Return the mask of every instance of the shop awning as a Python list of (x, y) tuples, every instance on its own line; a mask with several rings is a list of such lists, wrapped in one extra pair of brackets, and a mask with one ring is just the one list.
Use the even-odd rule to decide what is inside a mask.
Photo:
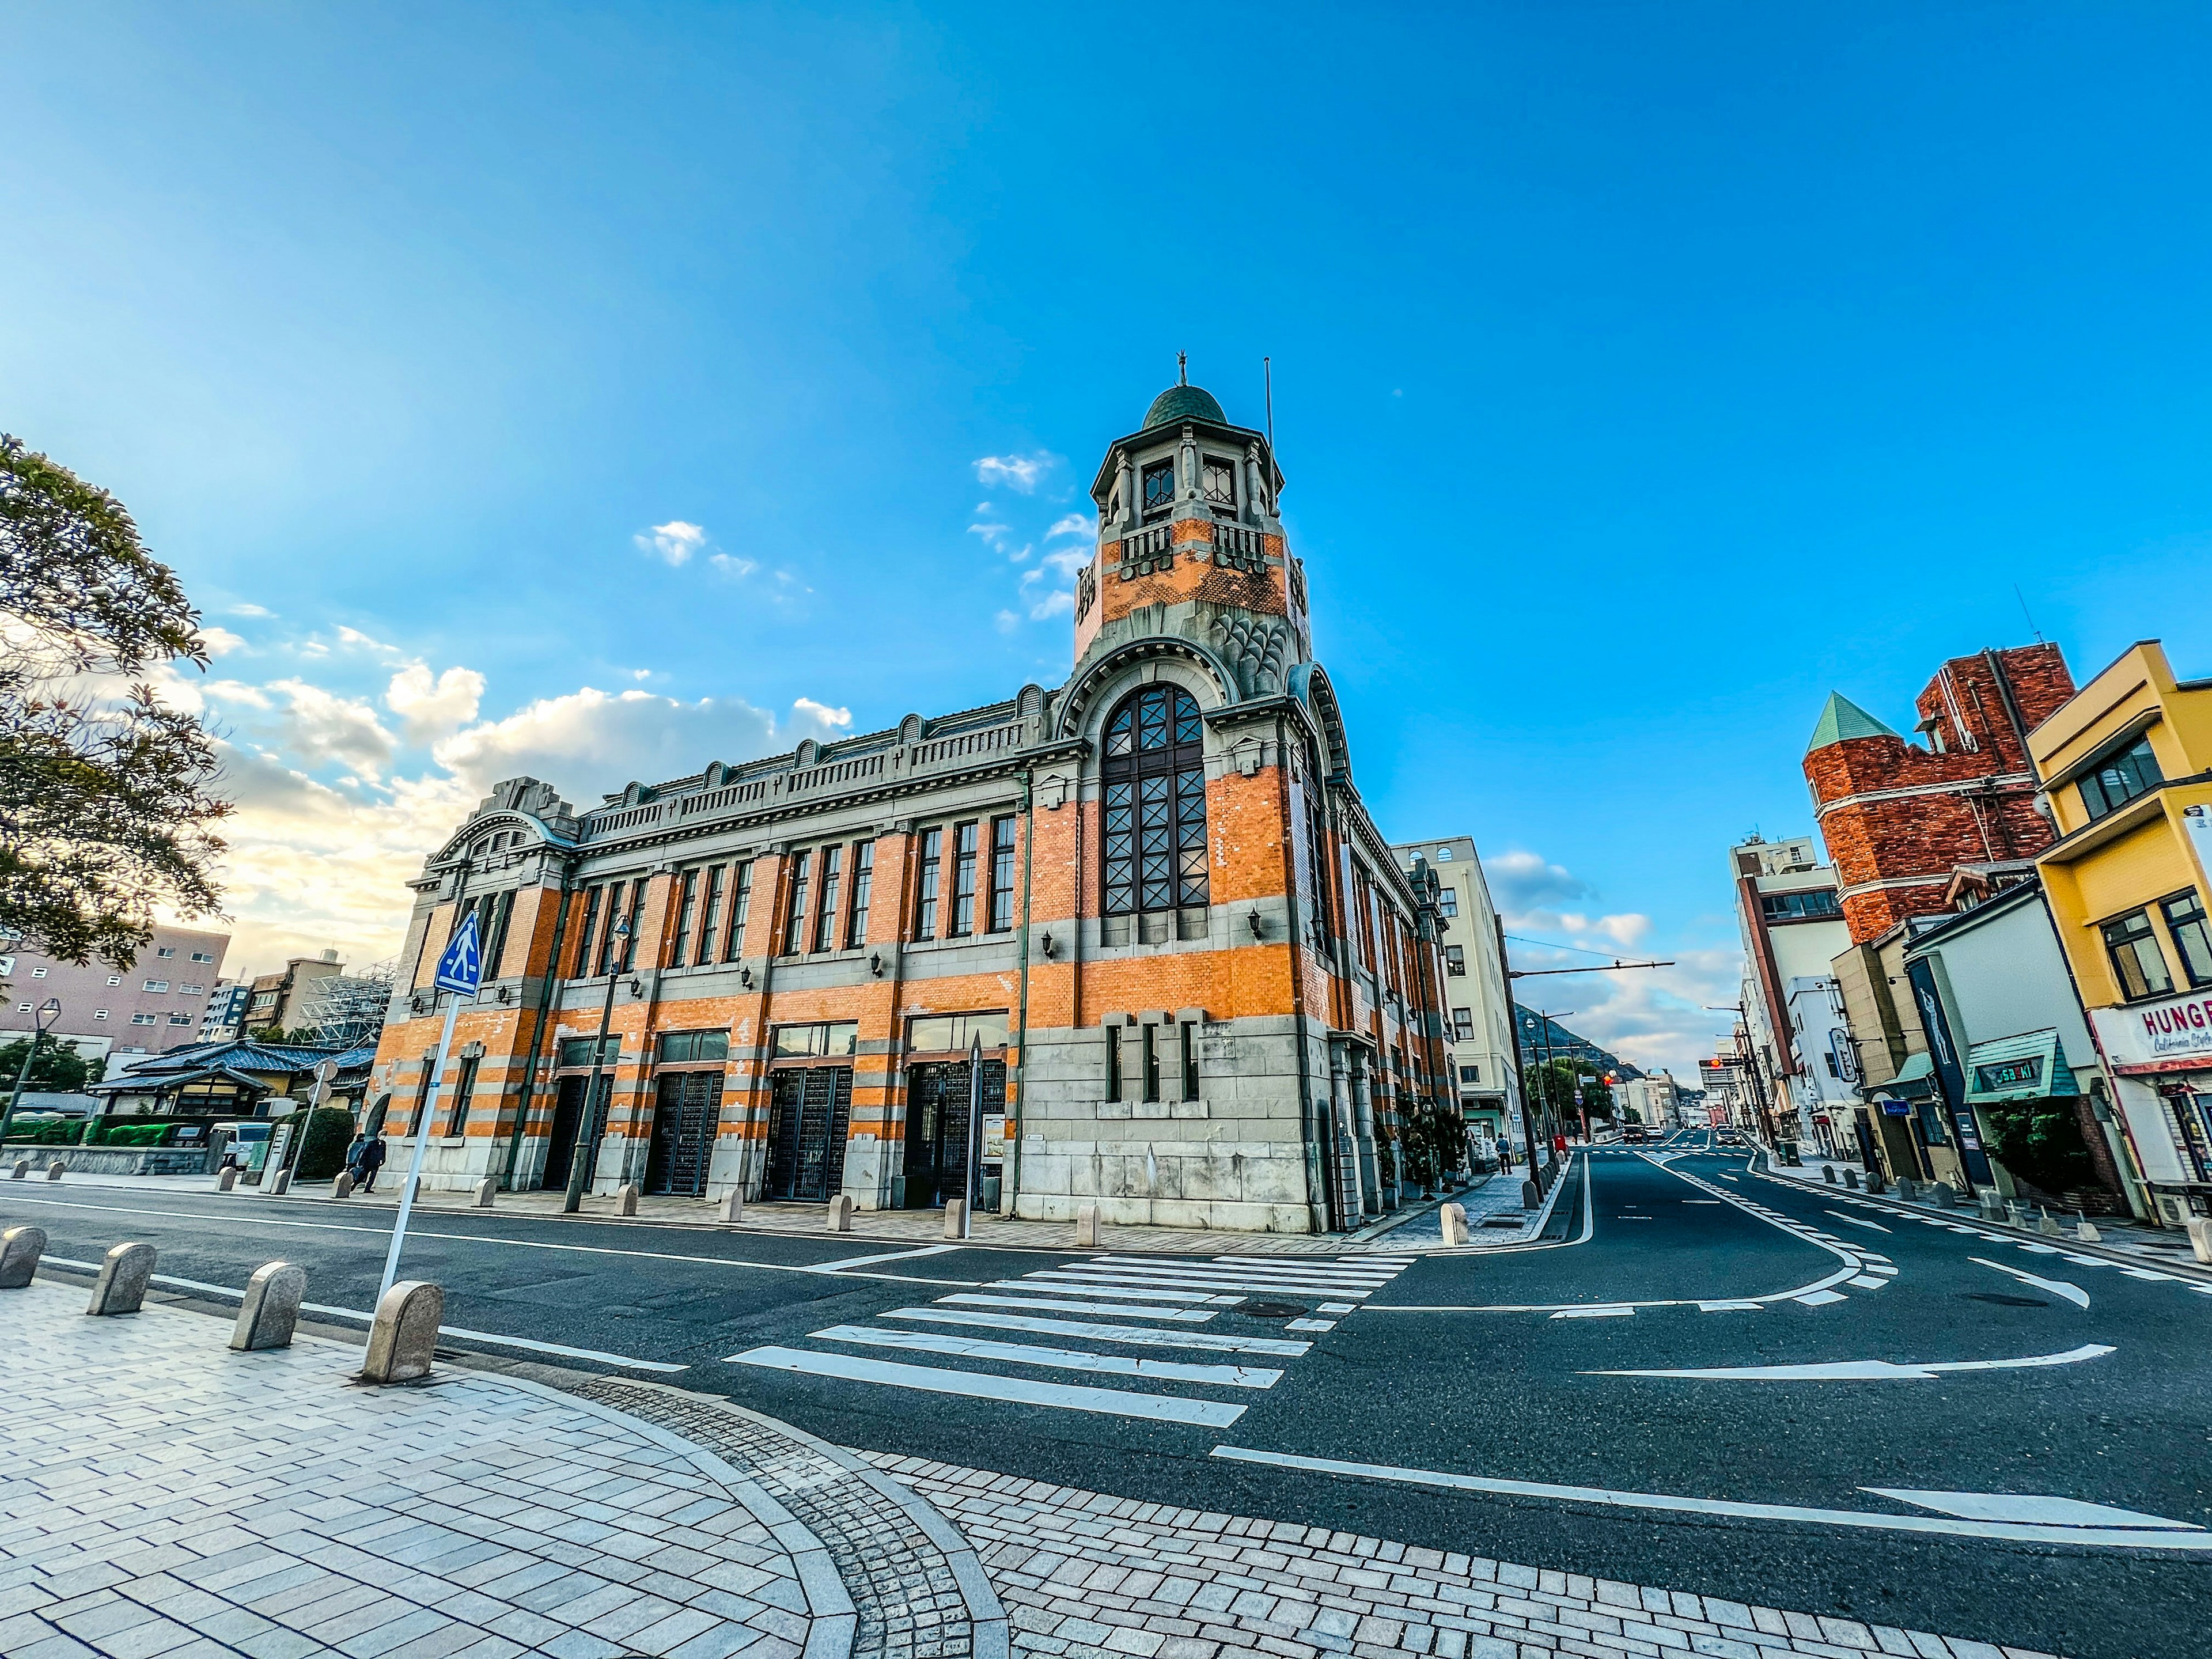
[(1967, 1056), (1967, 1103), (1976, 1104), (2074, 1095), (2077, 1092), (2072, 1073), (2066, 1062), (2058, 1033), (2052, 1028), (1972, 1045)]
[(1878, 1094), (1884, 1093), (1905, 1099), (1916, 1099), (1932, 1096), (1936, 1085), (1932, 1058), (1927, 1052), (1911, 1055), (1896, 1076), (1887, 1083), (1872, 1085)]

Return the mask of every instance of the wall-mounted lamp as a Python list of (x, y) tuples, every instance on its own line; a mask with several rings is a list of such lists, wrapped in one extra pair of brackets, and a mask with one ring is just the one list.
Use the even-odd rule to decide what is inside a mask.
[(1042, 933), (1039, 943), (1041, 952), (1047, 959), (1051, 959), (1054, 953), (1054, 944), (1050, 932), (1047, 930)]
[(753, 984), (753, 975), (749, 966), (741, 966), (739, 976), (741, 988), (750, 990)]
[(1265, 930), (1263, 918), (1255, 907), (1248, 915), (1248, 922), (1253, 935), (1255, 939), (1265, 938)]
[(629, 994), (634, 997), (641, 997), (643, 993), (641, 981), (634, 975), (629, 981)]
[(884, 969), (880, 951), (871, 952), (869, 964), (872, 974), (874, 977), (880, 978), (884, 975)]
[(501, 1004), (507, 1004), (512, 1000), (512, 992), (510, 987), (501, 986), (496, 988), (495, 994), (497, 1001)]

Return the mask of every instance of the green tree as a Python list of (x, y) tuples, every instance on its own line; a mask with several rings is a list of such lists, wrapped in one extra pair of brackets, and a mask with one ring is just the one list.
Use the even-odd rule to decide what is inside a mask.
[[(1532, 1066), (1528, 1074), (1531, 1100), (1550, 1107), (1563, 1125), (1580, 1126), (1580, 1113), (1586, 1110), (1592, 1118), (1613, 1115), (1613, 1091), (1601, 1080), (1594, 1084), (1577, 1082), (1580, 1078), (1590, 1075), (1583, 1064), (1564, 1058)], [(1576, 1097), (1577, 1086), (1583, 1097), (1578, 1107)]]
[(233, 809), (213, 791), (221, 768), (212, 737), (195, 716), (162, 702), (149, 681), (112, 682), (175, 660), (205, 667), (209, 651), (175, 574), (149, 554), (121, 502), (9, 435), (0, 434), (0, 929), (31, 949), (76, 964), (98, 959), (126, 969), (149, 939), (157, 907), (186, 918), (216, 914), (221, 895), (214, 868), (226, 848), (211, 827)]
[[(98, 1080), (99, 1070), (69, 1045), (40, 1033), (25, 1084), (26, 1090), (52, 1092), (77, 1092), (88, 1082)], [(0, 1047), (0, 1104), (12, 1089), (27, 1056), (32, 1054), (34, 1039), (26, 1036)]]

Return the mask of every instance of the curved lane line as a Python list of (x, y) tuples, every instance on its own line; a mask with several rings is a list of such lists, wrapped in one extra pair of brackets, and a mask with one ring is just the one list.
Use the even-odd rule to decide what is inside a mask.
[(1838, 1361), (1759, 1366), (1646, 1370), (1594, 1370), (1581, 1374), (1698, 1380), (1796, 1382), (1897, 1380), (1933, 1380), (1945, 1373), (2053, 1367), (2101, 1358), (2118, 1350), (2110, 1345), (2086, 1344), (2062, 1353), (1994, 1360), (1909, 1363), (1900, 1364), (1880, 1360)]

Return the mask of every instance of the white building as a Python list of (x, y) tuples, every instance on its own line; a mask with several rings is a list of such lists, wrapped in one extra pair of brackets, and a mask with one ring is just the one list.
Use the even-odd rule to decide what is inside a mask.
[(1730, 849), (1745, 962), (1741, 1000), (1758, 1077), (1773, 1117), (1773, 1134), (1831, 1155), (1850, 1141), (1847, 1132), (1838, 1135), (1845, 1106), (1856, 1103), (1851, 1077), (1831, 1091), (1832, 1029), (1844, 1029), (1842, 1053), (1851, 1053), (1831, 963), (1850, 942), (1840, 907), (1834, 867), (1820, 863), (1811, 837), (1773, 842), (1752, 839)]
[(1517, 1150), (1525, 1150), (1511, 1001), (1498, 915), (1472, 838), (1458, 836), (1396, 845), (1392, 850), (1409, 871), (1417, 857), (1426, 860), (1440, 880), (1440, 941), (1445, 966), (1444, 996), (1451, 1058), (1464, 1116), (1472, 1132)]
[(1635, 1121), (1645, 1127), (1668, 1129), (1681, 1127), (1678, 1087), (1669, 1073), (1665, 1070), (1625, 1080), (1613, 1087), (1615, 1103), (1635, 1115)]

